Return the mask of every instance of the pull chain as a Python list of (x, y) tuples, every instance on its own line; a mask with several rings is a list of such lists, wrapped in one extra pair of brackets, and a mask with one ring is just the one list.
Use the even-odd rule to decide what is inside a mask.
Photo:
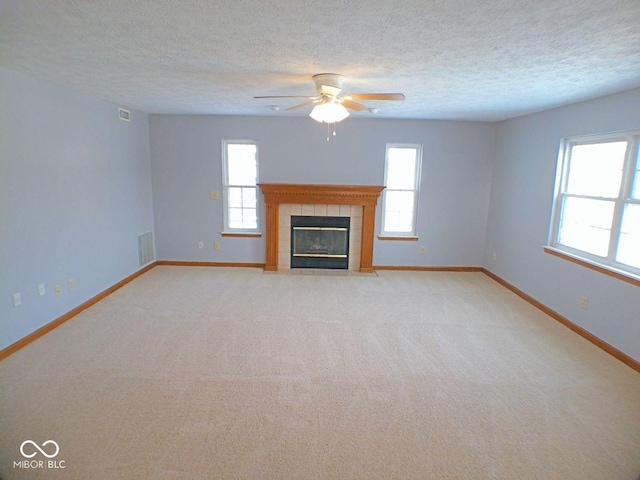
[[(331, 124), (327, 123), (327, 135), (326, 140), (327, 142), (330, 141), (330, 125)], [(332, 135), (335, 136), (336, 136), (336, 122), (334, 122), (333, 125), (333, 131)]]

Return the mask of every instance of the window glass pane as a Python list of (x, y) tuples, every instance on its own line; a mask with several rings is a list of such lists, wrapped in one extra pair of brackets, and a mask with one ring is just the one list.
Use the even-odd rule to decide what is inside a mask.
[(399, 223), (399, 212), (393, 211), (385, 211), (384, 220), (383, 231), (388, 232), (395, 232), (398, 227)]
[(565, 197), (560, 221), (558, 243), (596, 255), (606, 257), (608, 253), (610, 234), (615, 202), (581, 198)]
[(594, 144), (576, 145), (572, 147), (567, 186), (567, 193), (583, 195), (611, 197), (617, 197), (620, 190), (624, 161), (627, 145), (625, 141)]
[(227, 153), (228, 157), (227, 161), (228, 179), (229, 185), (255, 185), (257, 181), (257, 161), (256, 157), (257, 147), (253, 144), (227, 144)]
[(257, 217), (255, 208), (243, 208), (243, 228), (249, 229), (253, 229), (257, 228)]
[(251, 208), (255, 209), (257, 202), (256, 193), (256, 188), (248, 187), (244, 187), (246, 188), (242, 188), (242, 203), (243, 207), (247, 208)]
[(257, 229), (257, 222), (256, 209), (246, 208), (229, 208), (229, 227), (239, 229)]
[(228, 208), (229, 218), (229, 227), (234, 228), (242, 228), (242, 208)]
[(621, 263), (635, 267), (640, 269), (640, 205), (634, 204), (627, 204), (624, 209), (619, 241), (617, 251), (616, 260)]
[(411, 233), (413, 230), (414, 191), (387, 191), (385, 195), (385, 207), (384, 224), (383, 228), (385, 232), (392, 232)]
[(413, 229), (413, 211), (399, 211), (397, 231), (404, 233), (411, 233)]
[(387, 154), (387, 166), (386, 187), (389, 189), (408, 189), (412, 190), (415, 188), (416, 180), (415, 176), (416, 172), (416, 167), (417, 153), (415, 148), (389, 148)]
[(242, 208), (242, 188), (238, 187), (229, 187), (228, 192), (228, 206), (232, 208), (234, 207), (238, 208)]
[(635, 177), (633, 183), (632, 198), (636, 199), (640, 199), (640, 146), (638, 149), (638, 156), (636, 159), (636, 164)]

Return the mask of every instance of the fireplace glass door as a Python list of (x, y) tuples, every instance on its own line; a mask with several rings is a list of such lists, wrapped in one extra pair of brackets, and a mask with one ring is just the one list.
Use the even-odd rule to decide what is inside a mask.
[(344, 217), (291, 216), (292, 229), (291, 234), (291, 268), (348, 269), (349, 235), (350, 218)]

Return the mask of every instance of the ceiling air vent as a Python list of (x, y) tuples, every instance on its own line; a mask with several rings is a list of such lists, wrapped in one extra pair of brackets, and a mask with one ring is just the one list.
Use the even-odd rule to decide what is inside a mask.
[(129, 122), (130, 120), (130, 111), (120, 108), (119, 109), (119, 118), (122, 120)]

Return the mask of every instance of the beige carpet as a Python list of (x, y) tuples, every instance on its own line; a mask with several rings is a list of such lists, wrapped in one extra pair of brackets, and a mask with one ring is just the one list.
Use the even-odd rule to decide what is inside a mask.
[[(257, 269), (157, 267), (109, 297), (0, 363), (0, 478), (5, 479), (207, 479), (216, 478), (375, 479), (636, 479), (640, 471), (640, 375), (540, 312), (481, 273), (379, 272), (377, 276), (269, 275)], [(64, 469), (14, 469), (14, 462), (24, 460), (19, 447), (28, 438), (39, 445), (51, 439), (60, 446), (55, 461), (64, 461)], [(28, 443), (23, 450), (35, 460), (47, 460)], [(52, 443), (42, 449), (52, 454)]]

